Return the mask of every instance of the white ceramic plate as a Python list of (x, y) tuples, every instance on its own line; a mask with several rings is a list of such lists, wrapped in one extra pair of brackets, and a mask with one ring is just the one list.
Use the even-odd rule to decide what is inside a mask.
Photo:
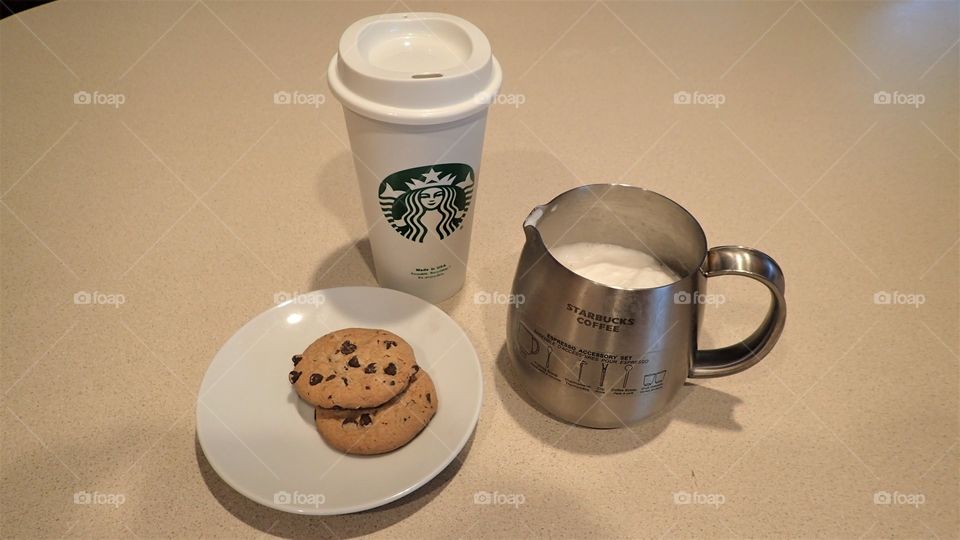
[[(409, 494), (441, 472), (460, 452), (477, 424), (482, 398), (482, 378), (477, 354), (461, 328), (440, 309), (416, 297), (389, 289), (365, 287), (348, 287), (316, 291), (285, 302), (258, 315), (231, 337), (215, 356), (203, 379), (197, 403), (197, 436), (208, 461), (221, 478), (241, 494), (261, 504), (287, 512), (317, 515), (343, 514), (377, 507)], [(419, 364), (428, 371), (437, 389), (439, 409), (427, 428), (407, 445), (391, 453), (366, 457), (345, 455), (327, 446), (315, 429), (312, 407), (299, 399), (288, 380), (292, 357), (326, 332), (346, 327), (384, 328), (401, 336), (412, 345)]]

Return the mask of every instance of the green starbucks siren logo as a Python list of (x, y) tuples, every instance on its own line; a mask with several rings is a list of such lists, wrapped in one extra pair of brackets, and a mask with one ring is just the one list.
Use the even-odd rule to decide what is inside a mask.
[(469, 165), (458, 163), (450, 163), (406, 169), (390, 175), (383, 180), (379, 189), (380, 206), (390, 225), (405, 238), (421, 243), (429, 234), (436, 234), (441, 240), (453, 234), (462, 224), (469, 208), (474, 187), (474, 171)]

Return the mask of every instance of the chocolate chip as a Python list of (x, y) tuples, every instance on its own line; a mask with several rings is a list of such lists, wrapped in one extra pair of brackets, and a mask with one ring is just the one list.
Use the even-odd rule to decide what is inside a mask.
[(370, 363), (364, 368), (364, 372), (368, 374), (371, 374), (376, 372), (376, 363)]
[(388, 350), (392, 347), (397, 346), (397, 342), (390, 340), (386, 340), (388, 341), (384, 341), (385, 348)]
[(303, 356), (299, 354), (292, 356), (292, 361), (295, 367), (301, 360), (302, 360)]
[(365, 386), (365, 390), (370, 390), (370, 386)]
[(348, 386), (349, 384), (348, 379), (345, 377), (341, 377), (342, 380), (345, 386)]
[(392, 380), (389, 382), (390, 386), (395, 386), (396, 382)]
[(414, 373), (415, 373), (419, 372), (421, 368), (416, 364), (413, 365)]
[(314, 373), (310, 375), (309, 383), (311, 386), (316, 385), (323, 381), (323, 376), (317, 373)]
[(384, 372), (388, 375), (395, 376), (397, 372), (397, 368), (395, 364), (391, 362), (384, 368)]
[(335, 373), (328, 376), (327, 376), (325, 380), (328, 381), (332, 380), (337, 377)]
[(359, 423), (361, 426), (365, 426), (370, 424), (372, 423), (372, 419), (369, 414), (365, 413), (360, 415)]
[(432, 403), (431, 396), (431, 394), (430, 393), (426, 393), (426, 396), (425, 396), (428, 403)]
[(347, 364), (348, 366), (356, 368), (360, 367), (360, 364), (358, 359), (357, 356), (352, 356), (349, 360)]
[(298, 371), (290, 371), (289, 374), (289, 382), (292, 384), (296, 383), (302, 372)]
[(342, 343), (339, 349), (339, 352), (344, 355), (350, 354), (357, 350), (357, 346), (348, 340)]

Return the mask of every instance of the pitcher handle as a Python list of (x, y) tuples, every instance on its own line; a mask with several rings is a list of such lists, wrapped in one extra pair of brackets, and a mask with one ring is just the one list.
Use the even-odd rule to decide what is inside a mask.
[(734, 345), (717, 349), (698, 350), (689, 374), (690, 378), (720, 377), (734, 374), (752, 367), (768, 354), (778, 340), (784, 327), (786, 317), (785, 282), (783, 274), (779, 266), (771, 257), (757, 250), (740, 246), (720, 246), (709, 249), (702, 271), (706, 278), (723, 275), (737, 275), (749, 277), (763, 283), (770, 291), (772, 299), (769, 309), (760, 327), (744, 340)]

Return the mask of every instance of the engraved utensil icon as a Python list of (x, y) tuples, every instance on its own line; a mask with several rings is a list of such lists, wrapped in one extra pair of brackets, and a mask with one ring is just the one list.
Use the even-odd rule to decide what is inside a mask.
[(517, 348), (525, 357), (539, 353), (540, 349), (539, 341), (523, 322), (519, 322), (518, 326), (519, 330), (516, 336), (516, 344)]
[(598, 387), (599, 386), (603, 386), (604, 384), (606, 374), (609, 364), (607, 363), (601, 363), (601, 375), (599, 383)]
[(634, 366), (633, 364), (628, 364), (624, 366), (625, 373), (622, 382), (621, 388), (625, 389), (629, 379), (630, 373)]
[(664, 370), (655, 373), (644, 375), (643, 382), (643, 386), (650, 386), (654, 384), (658, 384), (663, 382), (665, 376), (666, 370)]
[(582, 382), (582, 377), (583, 369), (586, 363), (586, 360), (580, 360), (578, 363), (578, 382)]
[(552, 355), (553, 349), (553, 348), (548, 346), (547, 349), (547, 355), (544, 367), (547, 371), (549, 371), (550, 363)]

